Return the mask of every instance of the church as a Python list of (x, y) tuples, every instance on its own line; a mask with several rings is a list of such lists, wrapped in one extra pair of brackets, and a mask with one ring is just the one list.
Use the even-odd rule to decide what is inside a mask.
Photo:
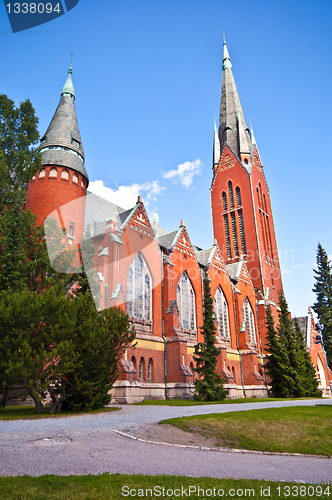
[[(136, 331), (136, 342), (126, 352), (119, 366), (120, 375), (112, 390), (112, 400), (121, 403), (132, 403), (145, 399), (192, 398), (195, 376), (194, 345), (204, 340), (200, 328), (203, 324), (203, 276), (208, 275), (213, 299), (216, 331), (215, 345), (220, 349), (217, 371), (226, 381), (229, 397), (262, 397), (268, 395), (268, 379), (265, 367), (266, 351), (265, 310), (269, 303), (274, 319), (278, 318), (278, 295), (283, 292), (280, 267), (269, 191), (252, 127), (247, 125), (232, 71), (231, 59), (224, 39), (223, 70), (218, 129), (214, 124), (213, 160), (210, 190), (214, 239), (212, 247), (204, 249), (191, 239), (183, 220), (171, 233), (160, 227), (157, 209), (151, 221), (140, 195), (135, 206), (126, 210), (89, 192), (89, 181), (75, 107), (71, 65), (56, 111), (46, 132), (41, 138), (42, 168), (30, 182), (27, 191), (26, 208), (36, 214), (38, 224), (43, 224), (53, 218), (64, 229), (67, 248), (76, 248), (81, 261), (86, 260), (81, 245), (83, 234), (89, 233), (96, 249), (94, 279), (100, 290), (98, 309), (120, 306), (128, 315)], [(328, 378), (321, 346), (313, 343), (317, 332), (310, 308), (308, 315), (300, 319), (300, 324), (324, 393), (328, 393)]]

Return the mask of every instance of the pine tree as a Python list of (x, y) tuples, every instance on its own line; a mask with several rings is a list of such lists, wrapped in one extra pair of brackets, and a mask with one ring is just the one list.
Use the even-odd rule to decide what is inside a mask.
[(313, 290), (316, 294), (317, 297), (312, 309), (317, 313), (320, 326), (320, 330), (323, 336), (327, 359), (329, 365), (332, 366), (332, 272), (330, 260), (326, 252), (319, 242), (317, 250), (317, 270), (314, 270), (315, 278), (316, 281)]
[(205, 274), (204, 281), (204, 323), (201, 330), (204, 335), (204, 343), (198, 343), (195, 347), (195, 354), (194, 359), (198, 366), (193, 370), (198, 373), (200, 378), (195, 381), (195, 391), (194, 400), (217, 401), (224, 399), (227, 395), (228, 391), (224, 389), (224, 381), (220, 375), (216, 373), (217, 358), (221, 351), (215, 345), (215, 336), (216, 328), (214, 323), (213, 304), (210, 289), (209, 278)]
[(305, 341), (304, 336), (299, 326), (297, 319), (295, 317), (294, 322), (294, 328), (295, 340), (297, 347), (300, 362), (299, 365), (299, 369), (298, 373), (301, 380), (302, 391), (301, 396), (306, 397), (322, 397), (322, 391), (318, 389), (319, 383), (313, 363), (311, 361), (310, 356), (306, 349)]
[(266, 312), (267, 338), (268, 347), (267, 351), (269, 355), (266, 366), (268, 371), (269, 376), (271, 379), (271, 384), (273, 395), (277, 397), (287, 397), (291, 395), (290, 390), (292, 379), (289, 369), (289, 360), (285, 349), (275, 329), (274, 322), (270, 306), (268, 304)]
[(267, 307), (266, 315), (268, 350), (269, 355), (267, 365), (268, 373), (271, 379), (272, 392), (277, 397), (321, 397), (321, 392), (318, 388), (318, 383), (316, 372), (306, 348), (303, 335), (296, 320), (293, 322), (290, 317), (287, 304), (285, 297), (281, 294), (279, 297), (279, 323), (276, 331), (270, 307)]

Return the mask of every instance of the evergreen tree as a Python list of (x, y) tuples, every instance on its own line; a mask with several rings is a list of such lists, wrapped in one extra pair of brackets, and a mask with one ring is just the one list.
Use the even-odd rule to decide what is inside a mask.
[(29, 394), (34, 400), (37, 412), (42, 411), (46, 392), (49, 391), (53, 400), (52, 411), (59, 410), (63, 402), (67, 400), (67, 408), (76, 409), (95, 409), (108, 403), (111, 397), (109, 393), (118, 375), (118, 363), (129, 344), (135, 339), (135, 333), (130, 327), (128, 316), (119, 308), (112, 308), (98, 313), (90, 295), (84, 294), (78, 297), (66, 295), (64, 284), (59, 284), (39, 293), (24, 290), (19, 292), (3, 291), (0, 295), (0, 404), (5, 405), (10, 397), (17, 396), (24, 398)]
[(273, 395), (277, 397), (287, 397), (291, 395), (290, 390), (292, 378), (289, 369), (289, 360), (285, 349), (275, 329), (274, 322), (270, 306), (268, 304), (266, 312), (267, 338), (268, 347), (267, 351), (269, 355), (266, 366), (269, 376), (271, 379), (271, 384)]
[(0, 94), (0, 213), (6, 209), (18, 205), (23, 208), (25, 200), (26, 189), (29, 181), (41, 167), (41, 163), (40, 154), (38, 148), (39, 135), (37, 127), (38, 121), (33, 108), (29, 100), (22, 102), (18, 108), (15, 107), (14, 102), (5, 95)]
[(331, 264), (328, 255), (319, 242), (317, 250), (317, 256), (316, 260), (317, 264), (317, 270), (314, 270), (315, 278), (315, 284), (313, 290), (316, 294), (316, 301), (313, 306), (313, 310), (317, 313), (319, 322), (320, 330), (323, 336), (324, 343), (328, 364), (332, 367), (332, 273)]
[(224, 380), (220, 375), (216, 373), (217, 358), (221, 351), (215, 345), (215, 336), (216, 328), (214, 323), (213, 302), (210, 290), (209, 278), (205, 274), (204, 281), (204, 323), (201, 330), (204, 335), (204, 343), (198, 343), (195, 347), (195, 354), (194, 359), (197, 363), (197, 367), (193, 370), (199, 374), (199, 379), (195, 381), (195, 391), (194, 400), (217, 401), (224, 399), (227, 395), (228, 391), (224, 389)]
[(270, 306), (267, 307), (266, 315), (268, 350), (269, 356), (267, 362), (267, 367), (268, 373), (271, 379), (272, 392), (277, 397), (321, 397), (321, 391), (318, 390), (318, 383), (316, 372), (306, 348), (303, 335), (296, 320), (293, 322), (290, 317), (286, 300), (282, 294), (279, 295), (279, 323), (276, 331), (275, 328)]
[(295, 342), (296, 342), (299, 359), (299, 369), (298, 374), (301, 379), (301, 383), (302, 391), (301, 396), (306, 397), (322, 397), (322, 391), (318, 389), (319, 383), (313, 363), (311, 361), (310, 356), (307, 350), (303, 333), (300, 328), (297, 320), (295, 317), (294, 322), (294, 326)]

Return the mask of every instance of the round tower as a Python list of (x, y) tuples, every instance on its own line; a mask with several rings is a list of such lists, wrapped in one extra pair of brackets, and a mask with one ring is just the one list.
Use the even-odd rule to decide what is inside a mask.
[[(54, 211), (58, 211), (59, 219), (63, 229), (65, 227), (69, 237), (76, 232), (77, 236), (83, 232), (84, 216), (84, 210), (80, 215), (82, 227), (78, 228), (70, 225), (72, 220), (65, 220), (61, 215), (61, 208), (70, 202), (85, 196), (89, 180), (84, 164), (84, 152), (77, 120), (75, 106), (75, 94), (72, 79), (72, 64), (70, 64), (67, 80), (62, 90), (60, 101), (46, 133), (42, 136), (40, 144), (42, 156), (42, 162), (43, 168), (30, 180), (27, 191), (25, 209), (30, 209), (37, 217), (37, 224), (43, 224), (47, 216)], [(85, 207), (84, 198), (77, 206)], [(75, 214), (76, 222), (78, 214)]]

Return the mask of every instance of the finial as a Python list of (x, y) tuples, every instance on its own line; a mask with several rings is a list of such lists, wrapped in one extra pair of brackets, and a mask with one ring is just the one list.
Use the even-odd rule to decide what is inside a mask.
[(217, 240), (218, 239), (214, 238), (214, 244), (212, 245), (216, 246), (218, 243), (217, 244)]
[(72, 74), (72, 66), (73, 54), (73, 50), (71, 53), (71, 58), (70, 67), (68, 72)]
[(68, 72), (68, 76), (65, 84), (62, 90), (61, 96), (68, 95), (70, 95), (74, 101), (75, 99), (75, 93), (72, 80), (72, 63), (73, 51), (71, 54), (71, 59), (70, 66)]
[(224, 47), (223, 54), (223, 70), (228, 69), (232, 69), (232, 66), (229, 55), (226, 42), (225, 37), (226, 34), (223, 32), (224, 41), (223, 43)]
[(184, 227), (185, 225), (183, 218), (180, 223), (180, 227)]
[(138, 195), (137, 203), (142, 203), (143, 202), (142, 197), (141, 195)]
[[(155, 226), (159, 226), (159, 217), (157, 211), (157, 203), (156, 203), (155, 207), (155, 211), (153, 219), (153, 223)], [(157, 202), (157, 200), (156, 198), (153, 198), (154, 201)]]

